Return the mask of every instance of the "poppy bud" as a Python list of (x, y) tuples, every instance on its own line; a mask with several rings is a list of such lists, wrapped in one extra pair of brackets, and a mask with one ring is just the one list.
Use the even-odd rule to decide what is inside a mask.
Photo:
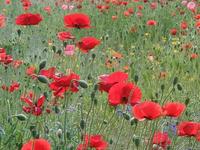
[(138, 75), (135, 75), (134, 79), (135, 83), (137, 83), (139, 79)]
[(96, 83), (94, 86), (94, 91), (97, 91), (99, 87), (98, 83), (97, 85)]
[(190, 101), (190, 99), (188, 97), (185, 101), (185, 105), (188, 105)]
[(103, 121), (104, 124), (108, 124), (108, 121), (106, 120)]
[(43, 60), (39, 65), (39, 70), (43, 69), (44, 67), (45, 69), (46, 64), (46, 60)]
[(130, 120), (130, 115), (127, 113), (123, 112), (123, 116), (125, 118), (123, 119)]
[(80, 87), (84, 88), (88, 88), (88, 83), (84, 80), (80, 80), (78, 81), (80, 86)]
[(70, 140), (71, 140), (71, 135), (69, 131), (68, 130), (66, 136), (67, 134), (67, 139)]
[(137, 119), (133, 118), (131, 118), (130, 121), (131, 125), (132, 125), (136, 124), (136, 126), (138, 122)]
[(45, 77), (47, 76), (39, 75), (38, 74), (37, 79), (42, 83), (48, 84), (49, 82), (47, 78)]
[(21, 35), (21, 30), (19, 28), (17, 31), (19, 38)]
[(140, 139), (136, 137), (135, 138), (134, 136), (133, 141), (137, 148), (139, 147), (140, 143)]
[(82, 119), (81, 118), (80, 125), (81, 129), (83, 130), (85, 127), (85, 121)]
[(109, 143), (112, 144), (113, 142), (112, 138), (111, 140), (110, 138)]
[(18, 120), (23, 121), (24, 121), (28, 118), (23, 114), (18, 114), (13, 117), (16, 117)]
[(179, 84), (177, 84), (177, 88), (180, 92), (182, 90), (182, 86)]
[(163, 83), (161, 86), (161, 90), (164, 91), (165, 87), (165, 85)]
[(58, 129), (56, 133), (56, 134), (60, 139), (62, 134), (62, 129)]
[(58, 55), (61, 55), (62, 51), (62, 50), (59, 49), (57, 52)]
[(56, 46), (52, 46), (52, 49), (55, 54), (56, 51)]
[(94, 100), (94, 105), (97, 105), (97, 99), (95, 97), (94, 99), (93, 102)]
[(173, 81), (173, 85), (175, 86), (178, 82), (178, 77), (175, 77)]
[(94, 90), (91, 94), (91, 99), (94, 100), (95, 96), (95, 92)]
[(60, 113), (60, 110), (58, 106), (57, 107), (56, 105), (54, 110), (56, 114)]
[(36, 127), (33, 125), (31, 126), (30, 127), (31, 134), (33, 138), (38, 138), (39, 136), (39, 135), (36, 130)]

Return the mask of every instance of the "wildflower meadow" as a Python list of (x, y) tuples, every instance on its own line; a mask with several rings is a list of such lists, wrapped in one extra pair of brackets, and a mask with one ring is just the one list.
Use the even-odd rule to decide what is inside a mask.
[(196, 0), (0, 0), (0, 150), (200, 150), (200, 61), (199, 57), (200, 45), (200, 1)]

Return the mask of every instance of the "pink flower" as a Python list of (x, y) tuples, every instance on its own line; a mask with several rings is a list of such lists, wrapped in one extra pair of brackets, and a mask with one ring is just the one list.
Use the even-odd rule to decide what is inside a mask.
[(45, 8), (44, 6), (44, 11), (46, 11), (49, 15), (51, 11), (51, 7), (50, 6), (46, 6)]
[(186, 6), (188, 2), (187, 0), (184, 0), (180, 3), (184, 6)]
[(66, 45), (64, 52), (64, 54), (68, 56), (72, 56), (74, 53), (75, 49), (75, 45)]
[(11, 0), (5, 0), (6, 5), (7, 4), (10, 4), (11, 2)]
[(63, 10), (67, 10), (68, 9), (68, 5), (63, 4), (61, 7)]
[(73, 10), (74, 8), (73, 4), (72, 6), (71, 4), (69, 7), (69, 10)]
[(192, 11), (195, 10), (196, 6), (196, 5), (194, 2), (190, 2), (187, 4), (187, 8)]

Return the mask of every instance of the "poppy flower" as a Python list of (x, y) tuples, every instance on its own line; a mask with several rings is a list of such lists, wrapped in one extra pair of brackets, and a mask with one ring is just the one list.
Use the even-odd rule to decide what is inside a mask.
[(26, 70), (26, 74), (34, 79), (35, 77), (36, 79), (36, 73), (35, 75), (36, 69), (36, 67), (34, 66), (29, 66)]
[(104, 91), (108, 93), (110, 89), (113, 85), (118, 83), (120, 82), (124, 82), (128, 80), (128, 74), (123, 72), (118, 71), (118, 72), (111, 73), (109, 76), (108, 74), (99, 76), (99, 89), (100, 91)]
[(154, 20), (148, 20), (146, 24), (149, 26), (156, 26), (157, 24), (158, 23)]
[(77, 43), (77, 47), (84, 53), (88, 53), (91, 49), (95, 48), (96, 46), (100, 44), (100, 40), (97, 39), (93, 37), (83, 37), (85, 38), (81, 38), (81, 40)]
[(196, 28), (199, 29), (200, 29), (200, 21), (197, 21), (195, 25)]
[(54, 78), (56, 69), (55, 67), (52, 67), (46, 70), (47, 69), (44, 69), (40, 70), (40, 74), (39, 72), (40, 75), (47, 76), (45, 77), (52, 79), (50, 78)]
[(27, 141), (29, 142), (24, 143), (21, 150), (51, 150), (51, 146), (49, 142), (47, 140), (40, 138), (38, 139), (34, 139)]
[(199, 20), (200, 18), (200, 14), (197, 14), (197, 16), (196, 14), (194, 18), (197, 20)]
[(22, 14), (16, 17), (15, 21), (16, 25), (37, 25), (43, 20), (41, 15), (40, 14), (36, 14), (26, 13), (27, 14)]
[(90, 24), (90, 20), (89, 16), (83, 13), (71, 13), (73, 14), (69, 14), (65, 16), (64, 17), (64, 21), (65, 27), (72, 28), (79, 28), (77, 29), (86, 28), (91, 28)]
[(60, 41), (65, 41), (69, 39), (74, 39), (75, 37), (69, 32), (58, 32), (57, 36)]
[(22, 108), (25, 113), (30, 113), (36, 116), (38, 116), (42, 114), (42, 109), (45, 99), (46, 99), (44, 95), (40, 96), (40, 97), (37, 101), (37, 103), (34, 103), (32, 99), (33, 99), (33, 95), (31, 95), (27, 96), (29, 97), (21, 96), (21, 100), (27, 104), (29, 106), (23, 106), (23, 108)]
[(0, 48), (0, 63), (2, 63), (6, 65), (10, 64), (13, 60), (12, 56), (11, 55), (7, 55), (6, 52), (7, 51), (3, 48)]
[(165, 133), (159, 131), (155, 133), (153, 137), (153, 144), (154, 144), (161, 146), (164, 150), (168, 147), (167, 146), (171, 144), (171, 141), (167, 133), (163, 132)]
[(74, 55), (75, 49), (75, 45), (66, 45), (65, 49), (64, 50), (64, 55), (69, 56), (70, 56)]
[(200, 127), (199, 123), (188, 121), (184, 122), (181, 122), (177, 127), (178, 131), (177, 129), (178, 133), (178, 135), (181, 136), (196, 136), (199, 131), (200, 133)]
[(106, 150), (108, 146), (108, 143), (105, 141), (103, 139), (101, 135), (86, 135), (84, 138), (84, 142), (83, 144), (79, 144), (76, 150), (87, 150), (89, 148), (93, 148), (97, 150)]
[(129, 17), (131, 15), (128, 11), (124, 11), (124, 15), (125, 17)]
[(141, 120), (145, 119), (152, 120), (156, 119), (162, 115), (162, 109), (160, 105), (154, 102), (150, 101), (146, 101), (144, 102), (143, 102), (134, 106), (132, 110), (133, 114), (136, 119)]
[(199, 57), (199, 55), (195, 53), (193, 53), (190, 55), (190, 59), (195, 59)]
[(12, 83), (8, 88), (6, 85), (2, 85), (2, 89), (7, 91), (11, 93), (19, 89), (20, 85), (18, 82), (12, 82)]
[(51, 13), (51, 7), (50, 6), (46, 6), (42, 9), (49, 14)]
[(177, 29), (176, 28), (172, 28), (170, 31), (170, 34), (174, 36), (177, 34)]
[(191, 1), (192, 2), (190, 2), (187, 4), (187, 8), (191, 11), (195, 11), (196, 7), (196, 3)]
[(0, 29), (4, 27), (5, 27), (6, 21), (6, 17), (4, 15), (0, 14)]
[(182, 114), (186, 107), (185, 104), (177, 102), (170, 102), (168, 103), (163, 106), (163, 113), (167, 116), (174, 117), (178, 117)]
[(5, 0), (5, 4), (10, 4), (11, 2), (11, 0)]
[(28, 10), (31, 6), (32, 5), (31, 0), (21, 0), (22, 5), (24, 10)]
[(109, 91), (108, 96), (109, 104), (113, 106), (116, 106), (120, 104), (126, 104), (128, 103), (132, 105), (132, 106), (136, 104), (140, 101), (142, 97), (142, 93), (139, 87), (138, 87), (132, 83), (130, 83), (120, 82), (116, 84), (111, 87)]
[(181, 22), (180, 26), (182, 30), (186, 30), (188, 27), (188, 26), (187, 22), (183, 21), (184, 22)]
[(78, 90), (78, 85), (79, 85), (77, 80), (81, 79), (80, 78), (80, 76), (74, 73), (71, 73), (71, 74), (64, 76), (56, 78), (55, 78), (53, 82), (49, 84), (50, 89), (54, 91), (54, 96), (57, 96), (62, 97), (65, 92), (70, 90), (72, 92), (78, 92), (79, 88)]
[(19, 68), (23, 63), (23, 61), (21, 60), (13, 60), (12, 64), (14, 68)]

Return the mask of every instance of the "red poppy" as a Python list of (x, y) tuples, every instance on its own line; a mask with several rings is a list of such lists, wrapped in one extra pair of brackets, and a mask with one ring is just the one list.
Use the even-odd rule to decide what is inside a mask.
[(36, 70), (36, 67), (34, 66), (29, 66), (26, 70), (26, 74), (34, 79), (35, 77), (36, 79), (36, 72), (35, 74)]
[(52, 67), (46, 70), (47, 69), (44, 69), (40, 70), (40, 73), (38, 74), (48, 77), (46, 78), (50, 78), (50, 79), (55, 77), (55, 73), (56, 69), (55, 67)]
[(104, 91), (108, 93), (111, 87), (115, 84), (120, 83), (118, 82), (123, 82), (128, 80), (128, 74), (123, 72), (118, 71), (118, 72), (111, 73), (109, 76), (108, 74), (99, 76), (99, 81), (100, 79), (99, 85), (99, 89), (100, 91)]
[(124, 11), (124, 15), (125, 17), (129, 17), (131, 15), (128, 11)]
[(187, 22), (183, 21), (184, 22), (181, 22), (180, 26), (182, 30), (184, 30), (188, 28), (188, 26)]
[(178, 125), (177, 130), (178, 128), (177, 132), (178, 130), (178, 135), (181, 136), (196, 136), (199, 131), (200, 133), (200, 127), (199, 123), (187, 121), (186, 122), (182, 122)]
[(58, 39), (62, 41), (65, 41), (69, 39), (74, 39), (75, 37), (69, 32), (59, 32), (57, 35)]
[(170, 31), (170, 34), (174, 36), (177, 34), (177, 29), (176, 28), (172, 28)]
[(158, 23), (154, 20), (148, 20), (146, 24), (149, 26), (156, 26), (157, 24)]
[(136, 119), (141, 120), (146, 119), (144, 118), (151, 120), (155, 119), (161, 116), (162, 114), (162, 109), (160, 105), (154, 102), (150, 101), (145, 101), (145, 102), (135, 105), (132, 110), (133, 114)]
[(90, 19), (88, 15), (81, 13), (72, 13), (74, 14), (69, 14), (64, 17), (64, 21), (65, 27), (72, 28), (77, 28), (79, 29), (84, 28), (88, 28), (92, 27), (90, 25)]
[(19, 89), (20, 85), (18, 82), (12, 82), (12, 84), (8, 87), (4, 84), (3, 86), (2, 84), (2, 89), (7, 91), (11, 93)]
[(199, 57), (199, 55), (195, 53), (192, 53), (190, 56), (191, 59), (195, 59)]
[(2, 63), (6, 65), (10, 64), (13, 60), (12, 56), (11, 55), (7, 55), (6, 52), (7, 51), (3, 48), (0, 48), (0, 63)]
[(76, 150), (87, 150), (89, 148), (95, 148), (97, 150), (106, 150), (108, 146), (108, 143), (105, 141), (103, 139), (101, 135), (86, 135), (84, 138), (84, 142), (83, 144), (79, 144)]
[(167, 116), (174, 117), (178, 117), (182, 114), (186, 107), (185, 104), (177, 102), (170, 102), (168, 103), (163, 106), (163, 113)]
[(200, 29), (200, 21), (197, 21), (195, 25), (197, 29)]
[(31, 6), (32, 4), (30, 0), (21, 0), (21, 2), (23, 6), (24, 10), (28, 10)]
[(91, 49), (95, 48), (96, 46), (100, 44), (100, 40), (97, 39), (93, 37), (85, 37), (81, 39), (77, 44), (78, 48), (84, 53), (88, 53)]
[(194, 18), (197, 20), (199, 20), (200, 18), (200, 14), (197, 14), (197, 16), (196, 14)]
[(36, 14), (26, 13), (27, 14), (22, 14), (16, 17), (15, 23), (18, 25), (37, 25), (43, 20), (41, 15), (40, 14)]
[(27, 113), (30, 113), (36, 116), (38, 116), (42, 114), (42, 109), (45, 99), (46, 99), (44, 95), (41, 96), (37, 101), (37, 103), (35, 103), (32, 101), (33, 97), (33, 95), (29, 95), (28, 97), (22, 96), (21, 95), (21, 100), (27, 104), (29, 106), (23, 106), (23, 111)]
[(4, 27), (5, 27), (6, 23), (6, 17), (4, 15), (0, 14), (0, 29)]
[(23, 63), (23, 61), (21, 60), (13, 60), (12, 64), (14, 68), (19, 68)]
[(163, 132), (165, 133), (159, 131), (155, 133), (153, 137), (153, 144), (156, 144), (160, 146), (165, 150), (167, 147), (167, 146), (171, 144), (171, 141), (167, 133)]
[(56, 78), (55, 78), (53, 82), (49, 84), (50, 89), (54, 91), (54, 96), (58, 96), (62, 97), (65, 92), (69, 90), (73, 92), (78, 92), (79, 88), (78, 90), (78, 85), (79, 85), (77, 80), (81, 79), (80, 78), (80, 76), (74, 73), (70, 73), (72, 74), (64, 76)]
[(38, 139), (34, 139), (30, 140), (24, 144), (23, 145), (21, 150), (51, 150), (51, 146), (49, 142), (47, 140), (40, 138)]
[(132, 106), (136, 104), (141, 100), (142, 96), (142, 94), (140, 88), (135, 85), (132, 83), (127, 83), (121, 82), (119, 83), (118, 83), (112, 86), (109, 91), (108, 96), (109, 104), (113, 106), (116, 106), (120, 104), (126, 104), (128, 103), (132, 105)]

